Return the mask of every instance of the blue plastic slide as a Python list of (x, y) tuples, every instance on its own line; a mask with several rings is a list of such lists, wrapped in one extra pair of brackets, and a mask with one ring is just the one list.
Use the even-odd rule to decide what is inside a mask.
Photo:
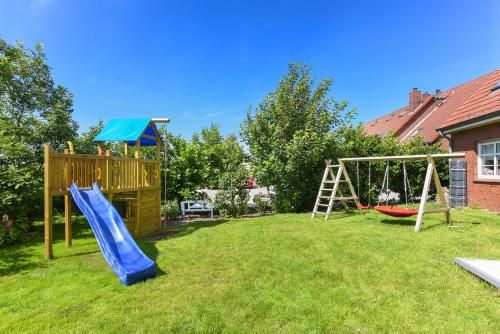
[(119, 214), (113, 206), (106, 198), (101, 191), (98, 185), (94, 183), (92, 189), (86, 190), (80, 190), (74, 182), (70, 189), (72, 195), (75, 202), (87, 219), (93, 231), (99, 246), (106, 260), (111, 268), (119, 278), (122, 284), (127, 285), (156, 276), (156, 263), (147, 257), (137, 245)]

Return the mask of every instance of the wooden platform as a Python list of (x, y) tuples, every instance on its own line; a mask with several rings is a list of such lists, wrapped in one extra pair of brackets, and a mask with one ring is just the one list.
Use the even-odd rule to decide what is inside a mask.
[(90, 188), (94, 182), (100, 185), (103, 192), (112, 203), (123, 203), (117, 206), (124, 208), (121, 213), (128, 228), (134, 237), (141, 237), (161, 229), (160, 215), (161, 195), (160, 162), (159, 158), (155, 160), (141, 159), (139, 153), (132, 157), (118, 157), (107, 155), (92, 155), (74, 154), (70, 149), (63, 153), (55, 153), (49, 145), (45, 147), (44, 161), (45, 173), (44, 177), (45, 235), (45, 255), (48, 259), (52, 258), (52, 247), (53, 237), (52, 232), (53, 198), (57, 196), (63, 196), (65, 209), (65, 241), (68, 246), (72, 244), (71, 231), (71, 195), (68, 189), (73, 182), (81, 189)]

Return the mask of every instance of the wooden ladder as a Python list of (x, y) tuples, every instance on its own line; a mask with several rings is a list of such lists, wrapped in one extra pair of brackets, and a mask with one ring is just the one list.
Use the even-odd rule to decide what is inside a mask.
[[(332, 165), (331, 160), (327, 160), (325, 169), (314, 207), (311, 218), (314, 218), (316, 214), (320, 214), (325, 215), (325, 220), (328, 219), (333, 207), (335, 201), (341, 201), (342, 205), (347, 208), (346, 200), (354, 200), (358, 208), (359, 201), (353, 186), (347, 173), (344, 165), (340, 160), (339, 165)], [(352, 196), (344, 196), (339, 186), (343, 182), (347, 182), (351, 195)], [(326, 211), (321, 211), (320, 208), (326, 208)], [(341, 179), (343, 175), (345, 179)]]

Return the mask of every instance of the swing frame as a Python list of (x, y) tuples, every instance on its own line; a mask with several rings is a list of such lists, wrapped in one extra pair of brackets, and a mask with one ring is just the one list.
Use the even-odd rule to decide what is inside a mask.
[[(418, 211), (415, 227), (416, 232), (420, 231), (423, 223), (423, 218), (425, 214), (444, 212), (446, 223), (450, 225), (450, 208), (447, 202), (446, 202), (438, 172), (436, 168), (435, 159), (441, 159), (464, 158), (466, 153), (461, 152), (459, 153), (438, 154), (416, 155), (390, 156), (360, 157), (350, 158), (338, 158), (339, 166), (338, 174), (334, 182), (334, 190), (332, 192), (327, 213), (325, 219), (327, 219), (331, 209), (334, 200), (340, 200), (344, 198), (342, 195), (338, 196), (336, 192), (341, 175), (345, 176), (343, 182), (347, 182), (351, 197), (355, 202), (357, 208), (359, 204), (359, 199), (349, 177), (345, 163), (352, 162), (361, 162), (400, 161), (427, 160), (428, 164)], [(425, 209), (432, 180), (433, 180), (437, 190), (438, 200), (442, 207), (434, 209)], [(325, 180), (325, 175), (329, 174), (329, 163), (327, 163), (327, 167), (324, 175), (322, 185)], [(313, 219), (316, 212), (318, 213), (316, 203), (312, 216)]]

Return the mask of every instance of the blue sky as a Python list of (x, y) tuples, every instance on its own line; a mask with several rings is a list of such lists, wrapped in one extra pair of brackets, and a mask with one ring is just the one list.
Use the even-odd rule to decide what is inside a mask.
[(274, 89), (290, 61), (300, 61), (312, 65), (316, 78), (331, 77), (335, 80), (331, 94), (338, 99), (347, 99), (358, 111), (358, 121), (365, 121), (407, 104), (409, 90), (414, 87), (433, 92), (436, 88), (447, 89), (500, 67), (500, 1), (188, 1), (151, 1), (105, 0), (98, 1), (26, 0), (12, 1), (0, 0), (0, 37), (9, 41), (20, 40), (31, 47), (37, 42), (43, 43), (56, 81), (74, 92), (74, 116), (83, 131), (100, 118), (107, 120), (114, 117), (171, 117), (170, 131), (187, 137), (213, 122), (220, 125), (224, 133), (237, 132), (249, 106), (255, 107), (266, 94)]

